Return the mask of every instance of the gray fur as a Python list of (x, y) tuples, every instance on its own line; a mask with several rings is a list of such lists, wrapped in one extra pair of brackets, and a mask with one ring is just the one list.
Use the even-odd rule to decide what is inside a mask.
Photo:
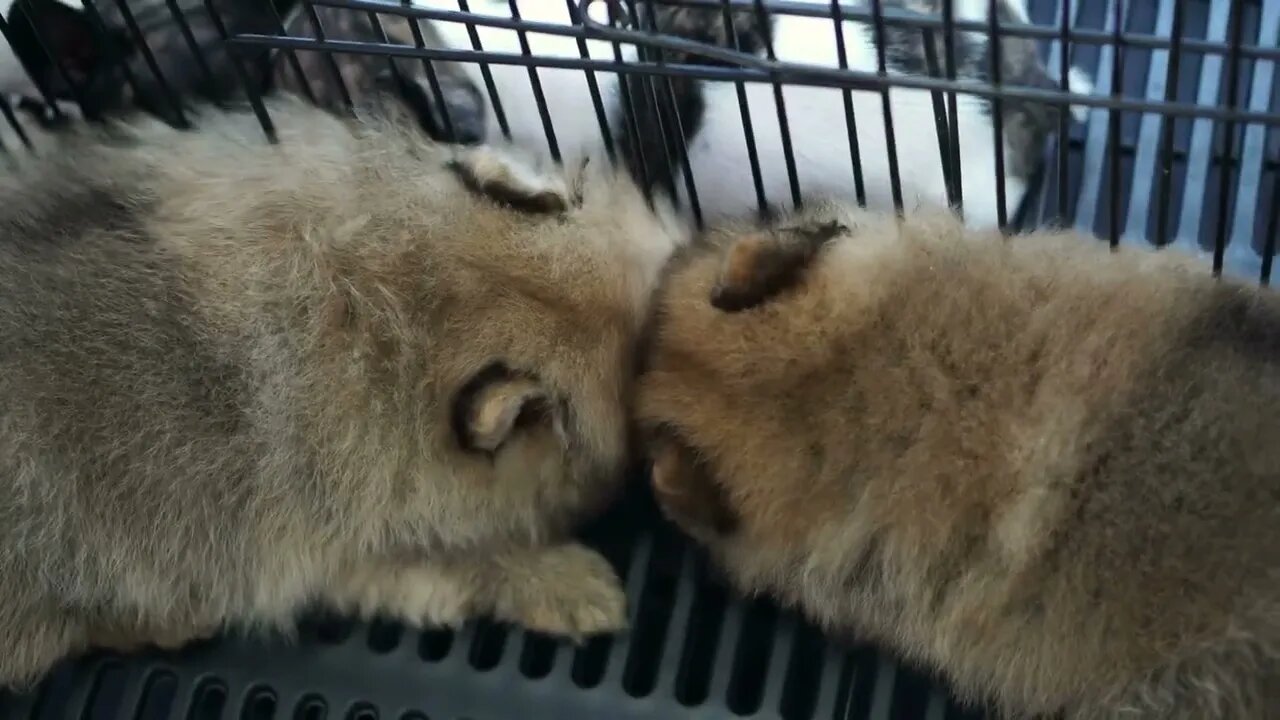
[[(1006, 159), (1008, 173), (1018, 177), (1027, 178), (1039, 167), (1047, 139), (1058, 130), (1060, 109), (1050, 105), (1019, 100), (1001, 100), (1000, 110), (1005, 140), (1011, 151)], [(924, 76), (946, 76), (947, 58), (943, 31), (933, 32), (932, 65), (925, 46), (925, 33), (920, 29), (889, 26), (885, 30), (887, 62), (897, 71)], [(1003, 34), (999, 43), (1000, 81), (1003, 86), (1042, 89), (1060, 89), (1060, 83), (1050, 75), (1039, 55), (1036, 40)], [(989, 83), (995, 80), (992, 70), (995, 55), (988, 35), (979, 40), (966, 31), (957, 31), (954, 43), (956, 77)], [(886, 0), (885, 7), (896, 7), (936, 18), (942, 18), (943, 5), (941, 0)], [(1025, 22), (1022, 12), (1012, 4), (1023, 0), (1001, 0), (996, 5), (998, 22), (1003, 26)], [(989, 100), (984, 103), (988, 112), (995, 112), (995, 103)]]

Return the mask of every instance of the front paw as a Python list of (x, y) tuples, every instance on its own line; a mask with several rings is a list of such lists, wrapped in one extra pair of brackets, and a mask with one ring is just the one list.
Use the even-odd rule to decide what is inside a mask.
[(627, 626), (627, 599), (617, 576), (606, 559), (596, 552), (580, 545), (563, 545), (550, 548), (504, 563), (504, 579), (498, 595), (494, 614), (500, 619), (518, 624), (530, 630), (563, 637), (579, 642), (588, 636), (623, 631)]

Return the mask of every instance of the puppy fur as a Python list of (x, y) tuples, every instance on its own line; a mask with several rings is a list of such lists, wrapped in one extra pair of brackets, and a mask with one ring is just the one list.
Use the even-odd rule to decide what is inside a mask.
[[(60, 136), (61, 148), (0, 177), (0, 337), (0, 674), (0, 685), (29, 683), (60, 658), (94, 644), (179, 643), (229, 625), (286, 629), (301, 606), (317, 601), (367, 616), (382, 612), (411, 623), (455, 623), (481, 613), (572, 638), (625, 625), (625, 599), (605, 559), (566, 537), (575, 522), (599, 508), (622, 482), (634, 344), (660, 269), (686, 231), (652, 210), (626, 174), (591, 166), (565, 177), (532, 171), (498, 148), (458, 151), (430, 143), (405, 116), (346, 121), (292, 99), (270, 104), (281, 142), (269, 145), (251, 113), (209, 111), (198, 117), (200, 132), (181, 132), (148, 118)], [(465, 172), (490, 188), (513, 176), (531, 193), (567, 192), (560, 212), (520, 212), (467, 187)]]
[(1089, 238), (1047, 232), (1012, 238), (965, 230), (950, 216), (879, 217), (827, 205), (778, 229), (728, 229), (678, 257), (657, 298), (637, 392), (638, 419), (654, 460), (654, 488), (666, 515), (704, 544), (741, 591), (772, 594), (827, 626), (884, 644), (946, 676), (967, 702), (991, 702), (1009, 718), (1064, 712), (1069, 718), (1264, 718), (1280, 709), (1280, 429), (1280, 300), (1267, 290), (1215, 279), (1200, 263), (1172, 252), (1109, 248)]

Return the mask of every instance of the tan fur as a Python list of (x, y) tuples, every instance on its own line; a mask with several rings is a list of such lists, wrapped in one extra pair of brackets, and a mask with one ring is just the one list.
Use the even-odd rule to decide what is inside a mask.
[[(795, 237), (774, 231), (775, 249), (760, 246), (768, 234), (752, 228), (723, 230), (675, 261), (657, 301), (637, 396), (638, 417), (654, 458), (654, 488), (669, 517), (706, 545), (741, 590), (771, 593), (828, 626), (876, 641), (940, 670), (969, 702), (991, 701), (1011, 718), (1064, 711), (1072, 718), (1266, 718), (1280, 716), (1280, 379), (1280, 299), (1270, 292), (1212, 278), (1202, 264), (1169, 252), (1120, 249), (1063, 232), (1012, 238), (966, 232), (953, 217), (920, 215), (902, 221), (828, 206), (788, 223), (814, 227), (834, 220), (848, 229), (807, 255), (795, 252)], [(775, 277), (766, 266), (799, 258), (810, 258), (787, 286), (752, 288), (751, 279)], [(726, 312), (712, 301), (732, 283), (749, 301)]]
[(151, 120), (60, 139), (59, 152), (28, 160), (0, 185), (0, 421), (0, 685), (29, 682), (59, 658), (95, 643), (175, 642), (229, 625), (287, 628), (301, 606), (317, 600), (369, 615), (385, 611), (412, 623), (455, 623), (481, 612), (574, 638), (624, 625), (624, 596), (605, 560), (567, 537), (572, 525), (601, 506), (622, 482), (634, 344), (660, 269), (685, 229), (653, 213), (624, 172), (588, 167), (570, 183), (552, 173), (534, 189), (579, 186), (582, 196), (563, 198), (557, 214), (520, 213), (468, 188), (462, 175), (537, 177), (507, 152), (489, 147), (458, 155), (397, 118), (347, 122), (292, 100), (271, 103), (281, 143), (268, 146), (251, 112), (203, 113), (199, 132), (178, 132)]

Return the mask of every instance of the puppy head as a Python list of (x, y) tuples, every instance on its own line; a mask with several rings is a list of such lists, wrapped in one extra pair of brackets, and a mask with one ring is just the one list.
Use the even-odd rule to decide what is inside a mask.
[[(367, 218), (351, 251), (370, 254), (357, 261), (339, 257), (327, 264), (337, 275), (330, 310), (335, 363), (357, 358), (356, 376), (373, 378), (380, 409), (398, 404), (409, 417), (393, 423), (426, 438), (420, 484), (413, 485), (407, 512), (458, 532), (537, 534), (564, 527), (604, 502), (621, 485), (629, 455), (629, 404), (633, 393), (635, 346), (662, 266), (689, 232), (669, 210), (654, 212), (625, 172), (606, 167), (539, 168), (508, 150), (485, 146), (433, 150), (414, 160), (383, 162), (386, 131), (377, 130), (378, 160), (369, 170), (388, 179), (359, 201)], [(370, 277), (346, 277), (352, 268), (374, 268)], [(368, 237), (376, 237), (382, 247), (370, 251)], [(439, 173), (422, 170), (439, 161)]]
[(652, 462), (652, 484), (661, 509), (680, 528), (714, 550), (744, 540), (791, 542), (801, 540), (828, 510), (842, 505), (842, 487), (831, 475), (827, 439), (819, 419), (833, 409), (820, 380), (823, 364), (840, 345), (830, 326), (833, 316), (825, 264), (833, 247), (846, 241), (847, 227), (842, 221), (802, 218), (774, 229), (733, 231), (711, 237), (706, 245), (677, 257), (658, 295), (643, 355), (636, 404), (639, 429)]
[(543, 498), (584, 487), (588, 495), (619, 485), (628, 455), (628, 412), (633, 392), (635, 349), (661, 269), (672, 252), (685, 241), (688, 230), (665, 205), (652, 210), (625, 172), (601, 166), (547, 171), (494, 148), (484, 146), (459, 152), (450, 167), (481, 207), (470, 219), (477, 231), (461, 260), (460, 282), (468, 284), (466, 331), (480, 355), (471, 361), (454, 395), (451, 427), (458, 452), (493, 469), (496, 486), (516, 487), (539, 469), (546, 471)]

